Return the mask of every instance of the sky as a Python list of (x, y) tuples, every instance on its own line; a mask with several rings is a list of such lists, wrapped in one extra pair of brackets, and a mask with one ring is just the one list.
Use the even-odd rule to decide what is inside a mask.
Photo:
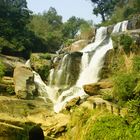
[(92, 14), (93, 9), (92, 2), (91, 4), (90, 0), (25, 0), (27, 1), (27, 5), (30, 10), (37, 14), (37, 13), (41, 13), (45, 11), (48, 11), (50, 7), (54, 7), (56, 9), (57, 13), (63, 17), (63, 21), (65, 22), (66, 21), (71, 17), (74, 16), (85, 19), (86, 20), (92, 20), (94, 24), (96, 24), (100, 22), (101, 20), (98, 16), (98, 18)]

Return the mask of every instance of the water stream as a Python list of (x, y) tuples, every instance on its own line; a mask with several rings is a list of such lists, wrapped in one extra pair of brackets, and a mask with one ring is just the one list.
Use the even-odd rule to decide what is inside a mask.
[[(75, 83), (77, 83), (75, 85), (66, 90), (66, 89), (61, 90), (61, 92), (58, 91), (62, 88), (62, 85), (69, 85), (69, 79), (71, 76), (71, 74), (69, 70), (71, 66), (71, 58), (69, 54), (66, 54), (63, 58), (60, 65), (58, 70), (56, 72), (53, 68), (50, 73), (50, 78), (49, 85), (44, 84), (40, 77), (36, 72), (35, 75), (35, 81), (39, 88), (40, 95), (50, 99), (53, 102), (54, 106), (54, 111), (56, 112), (60, 112), (68, 102), (72, 99), (76, 97), (85, 98), (87, 95), (83, 90), (82, 86), (86, 84), (93, 83), (97, 82), (100, 78), (99, 78), (98, 74), (103, 65), (104, 61), (105, 53), (106, 55), (107, 51), (113, 48), (112, 41), (109, 33), (108, 32), (108, 27), (101, 27), (97, 30), (94, 42), (86, 46), (81, 52), (83, 54), (81, 58), (81, 66), (80, 73), (76, 73), (80, 76), (79, 77)], [(127, 27), (128, 21), (122, 21), (124, 22), (120, 22), (115, 25), (113, 30), (112, 33), (116, 33), (124, 31), (128, 30), (127, 29)]]

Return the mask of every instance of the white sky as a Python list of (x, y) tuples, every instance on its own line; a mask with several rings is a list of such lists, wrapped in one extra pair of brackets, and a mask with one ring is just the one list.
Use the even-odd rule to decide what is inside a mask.
[(100, 22), (101, 21), (99, 17), (98, 18), (92, 14), (93, 7), (91, 2), (89, 1), (91, 0), (27, 0), (27, 4), (29, 9), (35, 13), (42, 13), (44, 11), (48, 11), (50, 7), (54, 7), (56, 9), (57, 13), (63, 17), (63, 20), (64, 22), (70, 18), (70, 17), (75, 16), (80, 18), (84, 18), (86, 20), (93, 20), (93, 24), (94, 22), (95, 24)]

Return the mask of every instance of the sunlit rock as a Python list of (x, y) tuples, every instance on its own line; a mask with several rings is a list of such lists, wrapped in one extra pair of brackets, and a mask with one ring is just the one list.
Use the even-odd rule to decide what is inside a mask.
[(14, 70), (13, 79), (14, 77), (15, 92), (17, 97), (23, 99), (32, 99), (34, 94), (35, 94), (35, 89), (34, 78), (33, 71), (28, 67), (25, 66), (27, 65), (17, 65), (15, 69)]

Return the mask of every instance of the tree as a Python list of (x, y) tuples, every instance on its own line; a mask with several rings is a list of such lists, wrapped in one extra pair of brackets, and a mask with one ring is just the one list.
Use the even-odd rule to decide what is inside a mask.
[(44, 12), (43, 14), (33, 15), (31, 22), (29, 25), (29, 29), (33, 31), (34, 33), (35, 31), (35, 35), (44, 40), (42, 41), (47, 45), (42, 46), (39, 48), (41, 52), (49, 51), (54, 52), (59, 49), (59, 48), (61, 45), (63, 40), (62, 37), (62, 32), (61, 30), (63, 25), (62, 21), (62, 17), (56, 13), (58, 12), (53, 8), (52, 7), (47, 11), (49, 12)]
[(66, 23), (64, 23), (62, 31), (64, 37), (66, 38), (73, 39), (78, 31), (79, 31), (81, 25), (85, 23), (86, 23), (86, 21), (82, 19), (78, 18), (77, 18), (74, 16), (71, 17), (71, 19), (70, 17)]
[(44, 14), (43, 15), (46, 20), (47, 20), (48, 24), (49, 24), (54, 28), (52, 29), (56, 28), (54, 29), (60, 28), (60, 27), (62, 24), (62, 16), (58, 15), (56, 9), (52, 7), (50, 7), (48, 11), (49, 12), (44, 12)]
[(111, 17), (111, 15), (113, 12), (116, 5), (119, 1), (120, 0), (91, 0), (91, 1), (94, 5), (93, 13), (94, 13), (97, 17), (99, 13), (100, 14), (102, 19), (102, 21), (106, 21), (106, 20), (110, 15)]
[[(14, 46), (11, 48), (11, 47), (0, 44), (1, 49), (2, 53), (11, 53), (8, 55), (16, 55), (14, 54), (24, 55), (26, 58), (26, 53), (28, 53), (30, 48), (29, 47), (31, 43), (30, 39), (28, 37), (30, 33), (27, 29), (26, 26), (29, 22), (30, 20), (30, 12), (27, 8), (27, 5), (26, 0), (0, 0), (0, 35), (1, 37), (9, 42), (10, 46)], [(23, 53), (25, 54), (22, 54)]]

